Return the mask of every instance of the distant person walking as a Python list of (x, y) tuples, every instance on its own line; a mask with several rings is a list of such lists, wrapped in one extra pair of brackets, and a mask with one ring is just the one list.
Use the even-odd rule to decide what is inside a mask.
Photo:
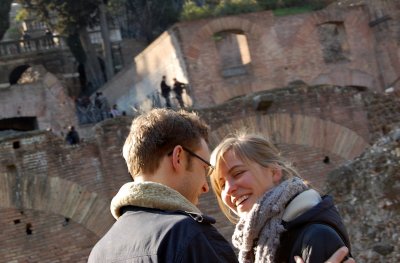
[(67, 133), (66, 138), (67, 143), (71, 145), (78, 144), (80, 143), (80, 140), (78, 132), (76, 131), (74, 126), (70, 126), (69, 128), (69, 132)]
[(106, 98), (103, 94), (102, 92), (96, 92), (95, 98), (94, 101), (96, 107), (99, 111), (99, 121), (105, 120), (108, 116), (109, 111), (109, 106), (108, 102)]
[(27, 50), (31, 50), (31, 46), (30, 41), (31, 37), (26, 30), (25, 32), (24, 30), (23, 36), (22, 36), (24, 44), (24, 48)]
[(47, 48), (53, 47), (55, 43), (54, 42), (53, 37), (53, 33), (48, 29), (46, 29), (45, 34), (46, 38), (46, 42)]
[(162, 79), (160, 86), (161, 90), (161, 93), (164, 98), (166, 102), (166, 106), (167, 108), (171, 108), (170, 95), (171, 88), (170, 86), (166, 84), (166, 76), (163, 76)]
[(174, 80), (173, 89), (176, 95), (176, 97), (178, 101), (181, 108), (184, 108), (185, 105), (184, 104), (182, 96), (183, 91), (185, 88), (185, 84), (181, 82), (180, 82), (175, 78), (174, 77), (173, 82)]
[(121, 116), (121, 113), (118, 109), (116, 104), (114, 104), (113, 107), (110, 112), (111, 117), (114, 118), (118, 116)]

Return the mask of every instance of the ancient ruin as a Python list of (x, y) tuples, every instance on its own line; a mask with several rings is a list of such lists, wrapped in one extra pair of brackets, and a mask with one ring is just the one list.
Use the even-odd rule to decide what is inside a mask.
[[(400, 7), (396, 0), (367, 1), (338, 1), (322, 11), (276, 18), (270, 11), (235, 16), (179, 23), (163, 34), (134, 59), (134, 63), (121, 71), (101, 90), (110, 103), (127, 112), (127, 116), (106, 119), (96, 124), (79, 125), (73, 98), (69, 97), (63, 82), (46, 68), (35, 65), (13, 84), (0, 89), (0, 221), (2, 228), (0, 235), (0, 262), (85, 262), (92, 247), (114, 222), (109, 210), (110, 201), (121, 185), (131, 179), (122, 157), (121, 150), (131, 122), (136, 115), (135, 109), (144, 111), (154, 106), (163, 106), (163, 100), (157, 92), (162, 75), (167, 75), (170, 80), (174, 77), (190, 84), (185, 102), (207, 120), (212, 129), (211, 147), (232, 130), (245, 128), (268, 135), (299, 170), (301, 174), (321, 191), (333, 195), (350, 233), (353, 255), (358, 262), (396, 262), (400, 261), (399, 242), (399, 215), (400, 131), (399, 75), (400, 69), (399, 25)], [(208, 192), (200, 201), (200, 209), (217, 219), (217, 228), (229, 239), (234, 227), (220, 214), (213, 192)], [(68, 125), (75, 125), (82, 138), (81, 144), (70, 145), (64, 141)]]

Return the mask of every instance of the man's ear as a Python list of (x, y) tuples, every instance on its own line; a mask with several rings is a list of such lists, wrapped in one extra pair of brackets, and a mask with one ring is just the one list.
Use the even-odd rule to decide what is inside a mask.
[(176, 170), (180, 170), (183, 166), (183, 150), (182, 146), (178, 145), (174, 147), (172, 154), (172, 164), (174, 169)]
[(276, 185), (280, 183), (282, 179), (282, 169), (278, 166), (274, 166), (272, 169), (272, 176), (274, 184)]

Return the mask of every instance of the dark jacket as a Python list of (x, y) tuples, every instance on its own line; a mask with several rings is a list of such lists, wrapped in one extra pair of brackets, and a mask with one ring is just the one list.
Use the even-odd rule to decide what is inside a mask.
[(179, 211), (167, 211), (158, 209), (146, 208), (135, 206), (122, 207), (122, 214), (105, 236), (96, 244), (91, 253), (88, 262), (237, 262), (236, 255), (229, 244), (217, 231), (211, 224), (215, 223), (215, 219), (201, 215)]
[(71, 130), (67, 133), (66, 138), (66, 140), (69, 144), (73, 145), (74, 144), (78, 144), (80, 141), (79, 135), (77, 131), (75, 130)]
[(343, 246), (347, 246), (350, 251), (350, 243), (347, 232), (339, 214), (334, 205), (332, 197), (328, 196), (324, 196), (321, 202), (303, 214), (289, 222), (284, 222), (284, 227), (288, 230), (281, 235), (280, 244), (277, 254), (277, 262), (294, 262), (294, 256), (301, 256), (305, 263), (315, 263), (324, 262), (338, 249)]
[(164, 97), (168, 97), (171, 90), (171, 87), (167, 85), (165, 80), (162, 80), (160, 85), (161, 89), (162, 96)]
[(183, 93), (183, 91), (185, 88), (185, 84), (181, 82), (177, 81), (176, 80), (173, 86), (173, 89), (176, 95), (179, 96)]

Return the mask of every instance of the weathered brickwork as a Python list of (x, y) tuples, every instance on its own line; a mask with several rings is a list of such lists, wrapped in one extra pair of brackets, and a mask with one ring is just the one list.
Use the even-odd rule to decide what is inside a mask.
[[(303, 81), (310, 85), (333, 85), (362, 87), (380, 93), (391, 87), (400, 91), (399, 71), (400, 63), (398, 37), (398, 21), (400, 13), (395, 0), (386, 1), (365, 1), (340, 5), (336, 3), (322, 10), (305, 14), (278, 17), (269, 11), (178, 23), (160, 37), (140, 55), (134, 58), (138, 66), (146, 65), (146, 71), (150, 70), (151, 74), (144, 75), (140, 69), (133, 69), (121, 74), (104, 88), (105, 94), (110, 94), (112, 103), (118, 102), (124, 110), (131, 111), (124, 99), (127, 95), (131, 99), (130, 103), (141, 109), (146, 110), (152, 105), (163, 104), (164, 100), (158, 96), (158, 100), (153, 99), (149, 94), (158, 90), (158, 84), (163, 74), (175, 76), (189, 82), (190, 86), (187, 91), (191, 99), (187, 104), (197, 107), (208, 107), (225, 102), (233, 98), (251, 93), (279, 88), (297, 80)], [(160, 50), (166, 55), (160, 60)], [(142, 94), (148, 94), (148, 99), (144, 99)]]
[(1, 262), (46, 262), (50, 263), (57, 262), (87, 262), (87, 257), (98, 236), (81, 225), (66, 217), (48, 212), (28, 209), (2, 208), (0, 211), (1, 215), (0, 220), (2, 227), (0, 234), (0, 250)]
[[(110, 201), (122, 184), (131, 180), (121, 154), (121, 148), (130, 125), (131, 118), (122, 118), (109, 120), (94, 128), (94, 135), (92, 139), (75, 146), (66, 145), (63, 139), (54, 135), (50, 132), (36, 131), (14, 136), (2, 138), (0, 142), (0, 204), (4, 230), (4, 234), (0, 239), (4, 243), (0, 251), (0, 258), (4, 259), (8, 257), (19, 262), (85, 262), (90, 251), (95, 243), (108, 229), (114, 220), (109, 211)], [(29, 236), (24, 232), (28, 222), (31, 226), (32, 232)], [(20, 220), (21, 224), (14, 225), (13, 220)], [(15, 252), (14, 256), (10, 255), (10, 250)], [(110, 121), (119, 123), (110, 125)], [(49, 250), (42, 248), (48, 246)]]
[[(162, 78), (165, 74), (168, 85), (173, 85), (172, 79), (177, 78), (180, 82), (188, 83), (186, 68), (179, 46), (179, 42), (176, 35), (172, 34), (168, 31), (166, 31), (142, 52), (132, 60), (133, 64), (129, 65), (115, 76), (112, 80), (108, 82), (100, 89), (107, 98), (111, 104), (117, 104), (119, 109), (126, 111), (130, 115), (138, 110), (147, 111), (153, 107), (160, 107), (166, 103), (160, 95), (160, 83)], [(177, 105), (177, 101), (171, 98), (174, 106)]]
[(77, 122), (77, 118), (75, 114), (75, 107), (73, 99), (67, 95), (67, 92), (61, 82), (52, 74), (48, 72), (41, 66), (32, 67), (31, 76), (33, 79), (31, 83), (22, 84), (0, 89), (0, 120), (15, 118), (15, 119), (27, 117), (35, 118), (37, 123), (36, 129), (46, 130), (51, 128), (55, 133), (60, 133), (65, 130), (70, 125), (76, 126)]
[[(64, 139), (50, 132), (36, 131), (0, 138), (0, 212), (4, 217), (4, 233), (9, 233), (10, 238), (0, 237), (3, 245), (0, 251), (0, 258), (10, 257), (21, 262), (53, 262), (55, 256), (60, 262), (85, 261), (92, 246), (104, 234), (114, 221), (109, 211), (110, 201), (122, 184), (131, 180), (121, 154), (121, 150), (131, 123), (132, 117), (122, 117), (103, 121), (86, 133), (90, 136), (80, 144), (75, 146), (66, 145)], [(395, 111), (399, 101), (392, 97), (369, 92), (352, 87), (326, 86), (309, 87), (298, 81), (285, 88), (250, 94), (212, 108), (196, 110), (212, 125), (211, 142), (212, 147), (228, 133), (235, 129), (244, 128), (269, 135), (281, 150), (283, 155), (293, 162), (303, 177), (312, 183), (323, 192), (330, 191), (333, 186), (326, 184), (326, 176), (335, 169), (364, 152), (375, 138), (383, 135), (382, 126), (394, 127), (400, 123), (400, 111)], [(229, 241), (234, 226), (227, 221), (217, 207), (214, 195), (211, 191), (200, 199), (200, 210), (218, 219), (217, 227)], [(58, 251), (54, 257), (52, 253), (41, 252), (44, 245), (52, 251)], [(26, 234), (26, 225), (30, 223), (31, 235)], [(36, 238), (40, 232), (40, 242), (30, 242)], [(75, 243), (71, 241), (70, 236), (76, 239)], [(27, 246), (30, 252), (23, 252)], [(20, 223), (13, 222), (20, 219)], [(15, 251), (15, 255), (8, 252)]]
[[(300, 172), (302, 176), (324, 192), (333, 192), (341, 205), (356, 196), (354, 203), (360, 206), (354, 209), (344, 205), (341, 209), (349, 226), (362, 210), (372, 211), (374, 206), (366, 206), (359, 201), (373, 202), (358, 196), (358, 188), (353, 187), (347, 197), (343, 192), (349, 182), (354, 187), (363, 179), (358, 177), (351, 182), (347, 168), (349, 161), (360, 156), (362, 162), (368, 163), (366, 149), (374, 159), (374, 150), (391, 153), (388, 160), (398, 161), (398, 145), (386, 151), (381, 146), (368, 150), (374, 142), (400, 124), (400, 107), (399, 99), (382, 91), (391, 84), (398, 89), (400, 82), (394, 82), (400, 70), (398, 36), (400, 10), (395, 0), (380, 1), (366, 0), (363, 5), (341, 7), (335, 6), (313, 13), (275, 18), (270, 11), (236, 16), (179, 23), (162, 35), (134, 60), (135, 64), (123, 70), (102, 90), (111, 104), (118, 103), (119, 108), (133, 114), (132, 106), (144, 110), (164, 103), (157, 93), (162, 74), (190, 82), (188, 91), (194, 102), (193, 108), (211, 125), (211, 149), (226, 135), (236, 129), (247, 129), (268, 135)], [(69, 146), (60, 135), (66, 125), (75, 124), (74, 108), (57, 80), (50, 74), (33, 83), (1, 90), (7, 96), (0, 96), (1, 118), (36, 116), (40, 130), (0, 138), (0, 252), (0, 261), (11, 262), (85, 262), (91, 248), (114, 222), (109, 210), (110, 201), (122, 184), (131, 181), (121, 151), (133, 117), (122, 117), (101, 122), (94, 127), (77, 127), (85, 137), (81, 145)], [(364, 213), (362, 227), (351, 230), (356, 256), (366, 262), (385, 262), (385, 256), (399, 250), (381, 240), (396, 241), (396, 225), (392, 221), (388, 231), (380, 231), (381, 226), (376, 213)], [(199, 209), (217, 219), (217, 227), (229, 241), (234, 226), (227, 221), (217, 207), (212, 191), (201, 197)], [(229, 40), (239, 38), (238, 43), (248, 46), (249, 56), (241, 62), (218, 51), (219, 45), (225, 47), (217, 33), (229, 34), (240, 32), (236, 36), (231, 34)], [(377, 165), (362, 173), (363, 164), (356, 163), (351, 171), (364, 176), (374, 182), (375, 174), (398, 171), (383, 159), (375, 158)], [(387, 219), (393, 210), (387, 209), (384, 200), (378, 204)], [(396, 182), (387, 179), (389, 192), (394, 197)], [(342, 165), (346, 173), (336, 172), (327, 179), (327, 175)], [(330, 37), (334, 30), (341, 32), (338, 42)], [(378, 240), (373, 243), (364, 242), (371, 236)], [(234, 61), (236, 68), (229, 68), (227, 61)], [(332, 48), (336, 44), (340, 46), (338, 53)], [(53, 133), (42, 130), (53, 127)], [(381, 19), (387, 14), (391, 17), (387, 20)], [(369, 191), (367, 185), (359, 191)], [(229, 50), (238, 50), (233, 44)], [(24, 92), (14, 93), (18, 88)], [(13, 103), (6, 103), (12, 97)]]
[(336, 199), (338, 207), (343, 216), (345, 224), (349, 226), (348, 229), (353, 248), (353, 254), (358, 262), (386, 262), (390, 263), (399, 262), (400, 258), (399, 236), (400, 208), (399, 190), (400, 168), (400, 126), (399, 126), (376, 141), (374, 145), (356, 159), (340, 167), (328, 175), (328, 184), (332, 192)]
[[(67, 47), (63, 47), (63, 49), (48, 50), (44, 50), (44, 52), (40, 52), (40, 51), (28, 54), (18, 54), (11, 56), (2, 56), (0, 60), (0, 85), (9, 84), (10, 76), (15, 69), (20, 66), (25, 65), (33, 66), (36, 65), (43, 65), (50, 73), (62, 75), (68, 73), (72, 73), (76, 72), (76, 62), (72, 55), (69, 51)], [(65, 78), (62, 79), (70, 85), (75, 85), (78, 84), (73, 82), (77, 80)]]

